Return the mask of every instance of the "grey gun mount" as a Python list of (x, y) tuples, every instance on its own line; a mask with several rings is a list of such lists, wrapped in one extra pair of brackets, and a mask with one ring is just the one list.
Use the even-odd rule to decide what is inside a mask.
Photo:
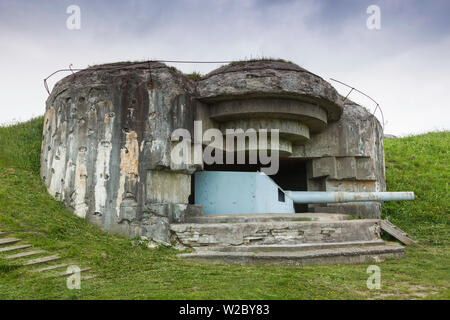
[(294, 203), (305, 204), (332, 203), (355, 202), (380, 201), (407, 201), (414, 200), (414, 192), (322, 192), (300, 191), (285, 191), (285, 194), (292, 199)]

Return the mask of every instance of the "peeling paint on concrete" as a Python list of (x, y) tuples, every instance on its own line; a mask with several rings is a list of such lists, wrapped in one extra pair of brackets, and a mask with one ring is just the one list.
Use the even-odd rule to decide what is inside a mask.
[[(101, 71), (89, 69), (68, 76), (57, 83), (47, 101), (41, 153), (41, 174), (50, 193), (62, 201), (79, 216), (84, 218), (110, 232), (120, 233), (130, 236), (144, 235), (168, 242), (168, 221), (172, 211), (183, 205), (187, 206), (187, 196), (183, 196), (183, 203), (173, 205), (169, 202), (155, 205), (164, 207), (165, 216), (158, 216), (158, 211), (146, 197), (146, 180), (148, 170), (170, 170), (170, 142), (167, 137), (175, 127), (189, 126), (193, 112), (190, 97), (195, 92), (195, 84), (180, 73), (172, 70), (163, 64), (154, 62), (143, 66)], [(181, 168), (177, 170), (189, 174), (193, 173)], [(189, 190), (191, 185), (181, 186)]]
[(137, 135), (135, 131), (126, 132), (126, 141), (125, 146), (121, 147), (120, 164), (120, 179), (118, 191), (118, 195), (116, 205), (116, 211), (118, 218), (120, 214), (120, 208), (124, 195), (127, 191), (125, 188), (125, 182), (135, 185), (138, 181), (139, 177), (138, 173), (139, 157), (139, 145), (137, 139)]
[(114, 118), (111, 114), (107, 114), (104, 121), (105, 123), (105, 131), (104, 140), (101, 140), (98, 144), (97, 150), (96, 169), (95, 201), (95, 213), (100, 215), (104, 214), (107, 198), (106, 184), (110, 177), (110, 167), (112, 144), (112, 134), (114, 122)]
[(86, 197), (87, 183), (87, 174), (86, 161), (87, 151), (88, 151), (86, 147), (83, 146), (79, 148), (76, 165), (75, 176), (75, 213), (80, 217), (85, 218), (88, 208), (85, 197)]

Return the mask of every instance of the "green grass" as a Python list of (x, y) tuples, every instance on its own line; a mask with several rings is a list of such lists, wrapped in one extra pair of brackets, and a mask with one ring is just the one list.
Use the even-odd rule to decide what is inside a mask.
[(201, 80), (202, 76), (199, 72), (194, 71), (194, 72), (187, 74), (185, 74), (185, 76), (195, 81)]
[(244, 59), (234, 61), (229, 64), (233, 65), (231, 64), (237, 64), (249, 62), (270, 61), (277, 62), (281, 62), (295, 64), (291, 61), (280, 58), (269, 57), (263, 56), (258, 57), (260, 56), (252, 57), (252, 56), (249, 58), (242, 58)]
[(67, 290), (64, 278), (46, 278), (41, 274), (27, 274), (27, 269), (7, 262), (0, 257), (0, 299), (389, 299), (402, 298), (449, 299), (450, 258), (448, 253), (449, 245), (448, 236), (449, 198), (448, 193), (450, 132), (440, 132), (386, 141), (388, 190), (414, 190), (417, 195), (417, 201), (385, 204), (384, 216), (404, 229), (423, 245), (422, 249), (407, 248), (406, 259), (381, 262), (382, 290), (368, 290), (366, 286), (368, 264), (304, 267), (246, 267), (226, 265), (218, 266), (195, 264), (178, 259), (174, 249), (168, 248), (149, 249), (131, 240), (106, 234), (70, 212), (60, 203), (47, 194), (46, 189), (39, 176), (39, 156), (43, 118), (38, 118), (29, 122), (0, 128), (0, 230), (9, 231), (37, 247), (61, 255), (65, 261), (73, 262), (83, 267), (91, 266), (99, 277), (82, 283), (81, 290)]
[(391, 139), (385, 141), (387, 191), (415, 191), (415, 201), (386, 203), (383, 209), (384, 217), (400, 227), (405, 229), (414, 237), (423, 243), (433, 245), (448, 245), (449, 241), (450, 193), (449, 183), (450, 179), (450, 132), (434, 132), (423, 135), (413, 136), (400, 139)]
[(29, 170), (35, 174), (39, 175), (40, 163), (41, 140), (43, 127), (43, 116), (17, 125), (11, 125), (0, 127), (0, 144), (1, 148), (0, 153), (0, 167), (5, 168), (12, 167)]

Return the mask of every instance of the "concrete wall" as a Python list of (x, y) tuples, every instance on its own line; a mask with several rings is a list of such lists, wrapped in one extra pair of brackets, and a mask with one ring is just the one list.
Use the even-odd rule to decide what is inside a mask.
[[(116, 71), (117, 65), (108, 65), (79, 72), (58, 82), (47, 101), (41, 160), (41, 173), (50, 193), (63, 202), (79, 216), (109, 231), (133, 236), (142, 234), (159, 237), (163, 241), (169, 240), (163, 229), (167, 229), (170, 218), (164, 203), (187, 205), (187, 197), (190, 192), (190, 175), (196, 168), (180, 167), (173, 168), (170, 157), (171, 146), (170, 135), (175, 128), (192, 129), (195, 102), (192, 97), (195, 85), (179, 73), (159, 63), (147, 63), (141, 66), (130, 66)], [(153, 226), (159, 226), (156, 233)]]
[[(329, 124), (326, 130), (311, 137), (311, 139), (302, 146), (294, 147), (292, 158), (309, 159), (307, 167), (308, 191), (348, 191), (352, 192), (386, 191), (384, 148), (382, 127), (377, 119), (367, 109), (352, 103), (347, 103), (340, 120)], [(310, 210), (318, 212), (332, 212), (349, 213), (368, 218), (379, 218), (381, 214), (381, 204), (376, 202), (366, 202), (364, 203), (332, 204), (324, 205), (310, 205)]]

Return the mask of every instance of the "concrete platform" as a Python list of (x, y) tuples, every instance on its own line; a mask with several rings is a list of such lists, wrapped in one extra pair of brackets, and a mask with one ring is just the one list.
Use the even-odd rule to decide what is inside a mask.
[(237, 223), (260, 222), (294, 221), (340, 221), (349, 219), (352, 216), (345, 214), (317, 213), (296, 213), (294, 214), (244, 214), (222, 215), (211, 215), (193, 216), (186, 218), (186, 223)]
[(18, 259), (31, 256), (40, 254), (45, 253), (45, 250), (33, 250), (35, 251), (31, 251), (23, 252), (11, 255), (6, 256), (5, 259)]
[(17, 242), (21, 241), (21, 239), (15, 238), (2, 238), (4, 239), (0, 239), (0, 245), (11, 244), (17, 243)]
[(32, 246), (30, 245), (27, 244), (23, 245), (17, 245), (5, 247), (0, 248), (0, 253), (12, 251), (24, 249), (30, 248)]
[(339, 264), (352, 264), (372, 262), (378, 263), (387, 259), (398, 259), (403, 257), (405, 252), (404, 247), (397, 245), (378, 245), (376, 246), (350, 247), (346, 248), (324, 249), (288, 252), (283, 251), (269, 252), (227, 252), (205, 251), (199, 251), (194, 253), (180, 254), (179, 257), (187, 260), (204, 263), (223, 264), (258, 265), (278, 265), (301, 266)]
[(283, 245), (289, 244), (316, 243), (327, 243), (357, 241), (367, 241), (380, 240), (380, 220), (376, 219), (365, 219), (363, 220), (325, 221), (300, 221), (229, 223), (209, 223), (171, 224), (170, 228), (173, 238), (183, 245), (189, 247), (214, 246), (259, 245), (272, 245), (276, 244)]
[(289, 245), (264, 245), (220, 246), (214, 246), (198, 247), (194, 248), (196, 252), (204, 252), (208, 251), (223, 252), (269, 252), (282, 251), (284, 252), (301, 251), (323, 249), (330, 249), (350, 247), (375, 246), (380, 245), (385, 245), (385, 242), (381, 240), (374, 240), (372, 241), (353, 241), (347, 242), (325, 243), (308, 243)]
[(191, 216), (186, 218), (189, 223), (171, 224), (170, 228), (173, 240), (186, 247), (194, 248), (195, 252), (180, 254), (180, 258), (201, 263), (253, 265), (280, 265), (301, 266), (335, 264), (377, 263), (387, 259), (398, 259), (404, 256), (405, 250), (402, 246), (395, 244), (386, 244), (381, 238), (381, 221), (377, 219), (359, 219), (347, 220), (352, 216), (344, 214), (316, 213), (303, 213), (299, 214), (247, 214)]

